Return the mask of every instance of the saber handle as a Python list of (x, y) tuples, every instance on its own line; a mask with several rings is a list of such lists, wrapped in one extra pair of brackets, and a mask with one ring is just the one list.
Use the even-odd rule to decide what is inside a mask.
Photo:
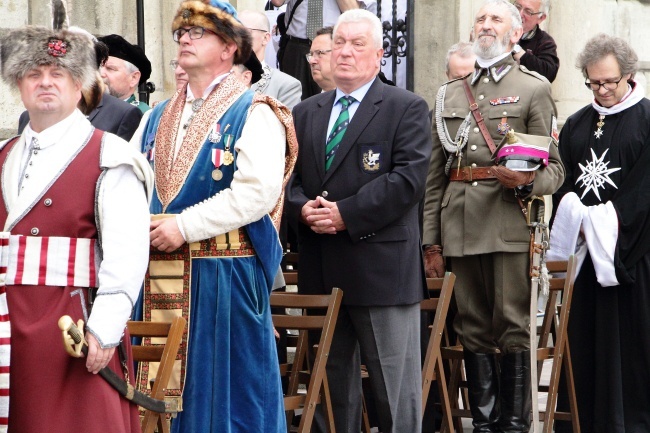
[[(99, 375), (105, 380), (122, 396), (134, 404), (155, 412), (162, 413), (176, 413), (177, 411), (164, 401), (155, 399), (135, 389), (130, 383), (126, 382), (108, 367), (104, 367), (99, 371)], [(57, 323), (62, 332), (65, 350), (73, 357), (81, 357), (81, 354), (87, 355), (88, 350), (88, 346), (83, 334), (84, 321), (80, 320), (75, 324), (71, 317), (66, 315), (61, 317)]]
[(78, 358), (82, 356), (81, 354), (87, 355), (87, 343), (84, 337), (82, 330), (84, 326), (84, 322), (81, 319), (75, 324), (71, 317), (67, 315), (63, 315), (58, 321), (58, 325), (63, 335), (63, 342), (66, 352), (70, 355)]

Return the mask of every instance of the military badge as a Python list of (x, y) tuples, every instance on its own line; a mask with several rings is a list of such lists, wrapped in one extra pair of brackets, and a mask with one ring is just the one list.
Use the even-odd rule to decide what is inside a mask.
[(368, 173), (373, 173), (378, 171), (381, 167), (381, 152), (377, 152), (378, 148), (370, 146), (363, 146), (362, 149), (363, 150), (362, 159), (363, 170)]
[(230, 150), (231, 145), (235, 137), (231, 134), (225, 134), (224, 137), (225, 148), (223, 158), (223, 164), (227, 166), (233, 163), (234, 161), (234, 156), (232, 152)]
[(220, 125), (218, 122), (209, 134), (208, 139), (211, 143), (215, 143), (215, 144), (220, 142), (222, 137), (220, 130)]
[(510, 96), (506, 97), (502, 97), (490, 100), (490, 104), (493, 106), (516, 103), (520, 100), (520, 96)]
[(507, 118), (503, 117), (497, 127), (497, 131), (500, 135), (504, 135), (510, 130), (510, 126), (507, 122)]
[(559, 135), (556, 116), (553, 115), (552, 118), (550, 135), (553, 139), (554, 140), (556, 145), (559, 145)]
[(510, 70), (512, 67), (512, 65), (508, 65), (502, 64), (504, 65), (499, 66), (499, 68), (493, 67), (490, 70), (494, 81), (498, 83)]

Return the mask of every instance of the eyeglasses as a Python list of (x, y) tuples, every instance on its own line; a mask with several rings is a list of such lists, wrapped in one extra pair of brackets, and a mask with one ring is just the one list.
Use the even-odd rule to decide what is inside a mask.
[(178, 43), (181, 38), (182, 38), (184, 34), (188, 34), (191, 40), (201, 39), (206, 31), (216, 35), (217, 34), (212, 31), (199, 26), (195, 26), (188, 29), (182, 28), (177, 29), (173, 33), (173, 40)]
[(169, 64), (171, 67), (171, 68), (175, 70), (178, 66), (179, 64), (178, 60), (174, 59), (170, 61)]
[(524, 9), (522, 5), (516, 2), (515, 1), (514, 5), (520, 13), (521, 12), (523, 8), (523, 12), (529, 17), (532, 17), (536, 15), (539, 15), (544, 13), (543, 11), (535, 12), (528, 8), (526, 8)]
[(308, 62), (310, 62), (312, 58), (314, 58), (318, 59), (322, 56), (327, 53), (329, 53), (333, 50), (330, 49), (328, 50), (316, 50), (312, 51), (305, 55)]
[(585, 80), (585, 86), (593, 91), (598, 91), (601, 86), (608, 90), (615, 90), (618, 86), (618, 84), (622, 81), (623, 77), (622, 75), (617, 81), (608, 81), (600, 83), (598, 82), (593, 82), (588, 79)]
[(265, 33), (269, 33), (269, 31), (268, 30), (253, 28), (248, 28), (248, 30), (252, 31), (256, 31)]

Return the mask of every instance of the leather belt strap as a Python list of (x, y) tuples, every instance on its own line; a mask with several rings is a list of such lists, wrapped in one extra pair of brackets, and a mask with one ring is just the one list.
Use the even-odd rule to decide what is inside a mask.
[(478, 106), (472, 94), (469, 86), (466, 79), (462, 80), (466, 96), (470, 104), (470, 109), (485, 140), (492, 154), (496, 153), (496, 146), (486, 126), (483, 118), (479, 110), (478, 111)]
[(450, 172), (449, 181), (456, 181), (471, 182), (479, 180), (496, 179), (495, 175), (491, 173), (491, 167), (478, 167), (464, 166), (457, 170), (452, 168)]

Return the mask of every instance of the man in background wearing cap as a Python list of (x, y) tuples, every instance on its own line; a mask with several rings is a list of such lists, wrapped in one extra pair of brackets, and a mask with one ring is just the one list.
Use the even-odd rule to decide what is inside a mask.
[[(530, 234), (518, 200), (525, 201), (530, 197), (552, 194), (561, 184), (565, 175), (556, 144), (551, 144), (548, 165), (533, 171), (516, 171), (494, 164), (496, 146), (509, 130), (544, 137), (547, 144), (555, 128), (555, 109), (548, 80), (517, 65), (510, 53), (522, 32), (521, 18), (516, 8), (506, 0), (487, 0), (475, 16), (473, 35), (478, 68), (469, 76), (446, 83), (439, 89), (434, 112), (433, 137), (434, 145), (427, 182), (423, 221), (423, 239), (427, 277), (442, 277), (444, 272), (443, 254), (447, 259), (449, 267), (457, 276), (454, 289), (458, 310), (454, 324), (463, 346), (474, 432), (529, 432), (531, 400), (529, 312), (531, 299), (529, 271)], [(485, 123), (482, 129), (474, 116), (480, 116)], [(479, 113), (473, 114), (469, 106), (476, 106)], [(494, 357), (498, 348), (501, 353), (499, 361)]]
[(260, 62), (253, 51), (245, 63), (234, 65), (232, 71), (237, 77), (246, 87), (250, 88), (260, 81), (264, 73), (264, 70)]
[[(192, 0), (181, 3), (172, 23), (173, 38), (179, 44), (178, 61), (189, 77), (188, 85), (169, 100), (156, 105), (142, 134), (141, 147), (154, 163), (156, 181), (154, 197), (150, 209), (154, 217), (150, 228), (152, 276), (172, 258), (185, 264), (185, 284), (163, 294), (155, 292), (159, 284), (145, 282), (144, 311), (158, 318), (181, 312), (189, 318), (186, 352), (182, 352), (181, 369), (186, 374), (179, 378), (184, 409), (172, 423), (174, 433), (248, 432), (273, 433), (286, 432), (282, 392), (269, 303), (271, 285), (279, 267), (282, 253), (276, 228), (281, 214), (283, 187), (293, 167), (297, 145), (289, 110), (275, 100), (247, 89), (231, 72), (234, 64), (242, 64), (251, 54), (250, 31), (237, 20), (234, 7), (219, 0)], [(176, 310), (168, 310), (172, 299)]]
[(102, 76), (110, 94), (127, 102), (139, 108), (143, 113), (151, 109), (147, 104), (136, 99), (135, 93), (139, 85), (146, 83), (151, 74), (151, 64), (141, 47), (131, 44), (121, 36), (114, 34), (97, 38), (108, 46), (109, 50), (109, 56), (104, 65), (100, 68)]
[(260, 93), (274, 97), (291, 109), (301, 100), (302, 88), (300, 81), (287, 74), (269, 66), (264, 60), (266, 45), (271, 41), (270, 28), (270, 24), (267, 16), (263, 12), (246, 10), (239, 13), (239, 19), (251, 32), (253, 51), (262, 64), (264, 71), (261, 79), (252, 88)]
[[(126, 325), (139, 292), (146, 269), (148, 253), (147, 229), (148, 225), (147, 196), (154, 179), (145, 159), (130, 149), (124, 140), (94, 128), (77, 108), (82, 92), (91, 86), (97, 74), (94, 44), (88, 36), (68, 31), (29, 27), (10, 31), (0, 42), (3, 81), (19, 91), (31, 120), (21, 135), (0, 144), (0, 162), (3, 193), (0, 198), (0, 222), (3, 227), (4, 288), (0, 299), (2, 318), (0, 364), (10, 372), (11, 389), (0, 393), (0, 423), (8, 418), (8, 431), (18, 433), (56, 432), (63, 433), (74, 431), (135, 433), (141, 431), (137, 409), (95, 373), (107, 366), (123, 378), (117, 346), (123, 344), (128, 354), (130, 347)], [(88, 355), (84, 360), (70, 357), (61, 346), (61, 332), (55, 324), (64, 314), (86, 322), (85, 338), (88, 343)]]

